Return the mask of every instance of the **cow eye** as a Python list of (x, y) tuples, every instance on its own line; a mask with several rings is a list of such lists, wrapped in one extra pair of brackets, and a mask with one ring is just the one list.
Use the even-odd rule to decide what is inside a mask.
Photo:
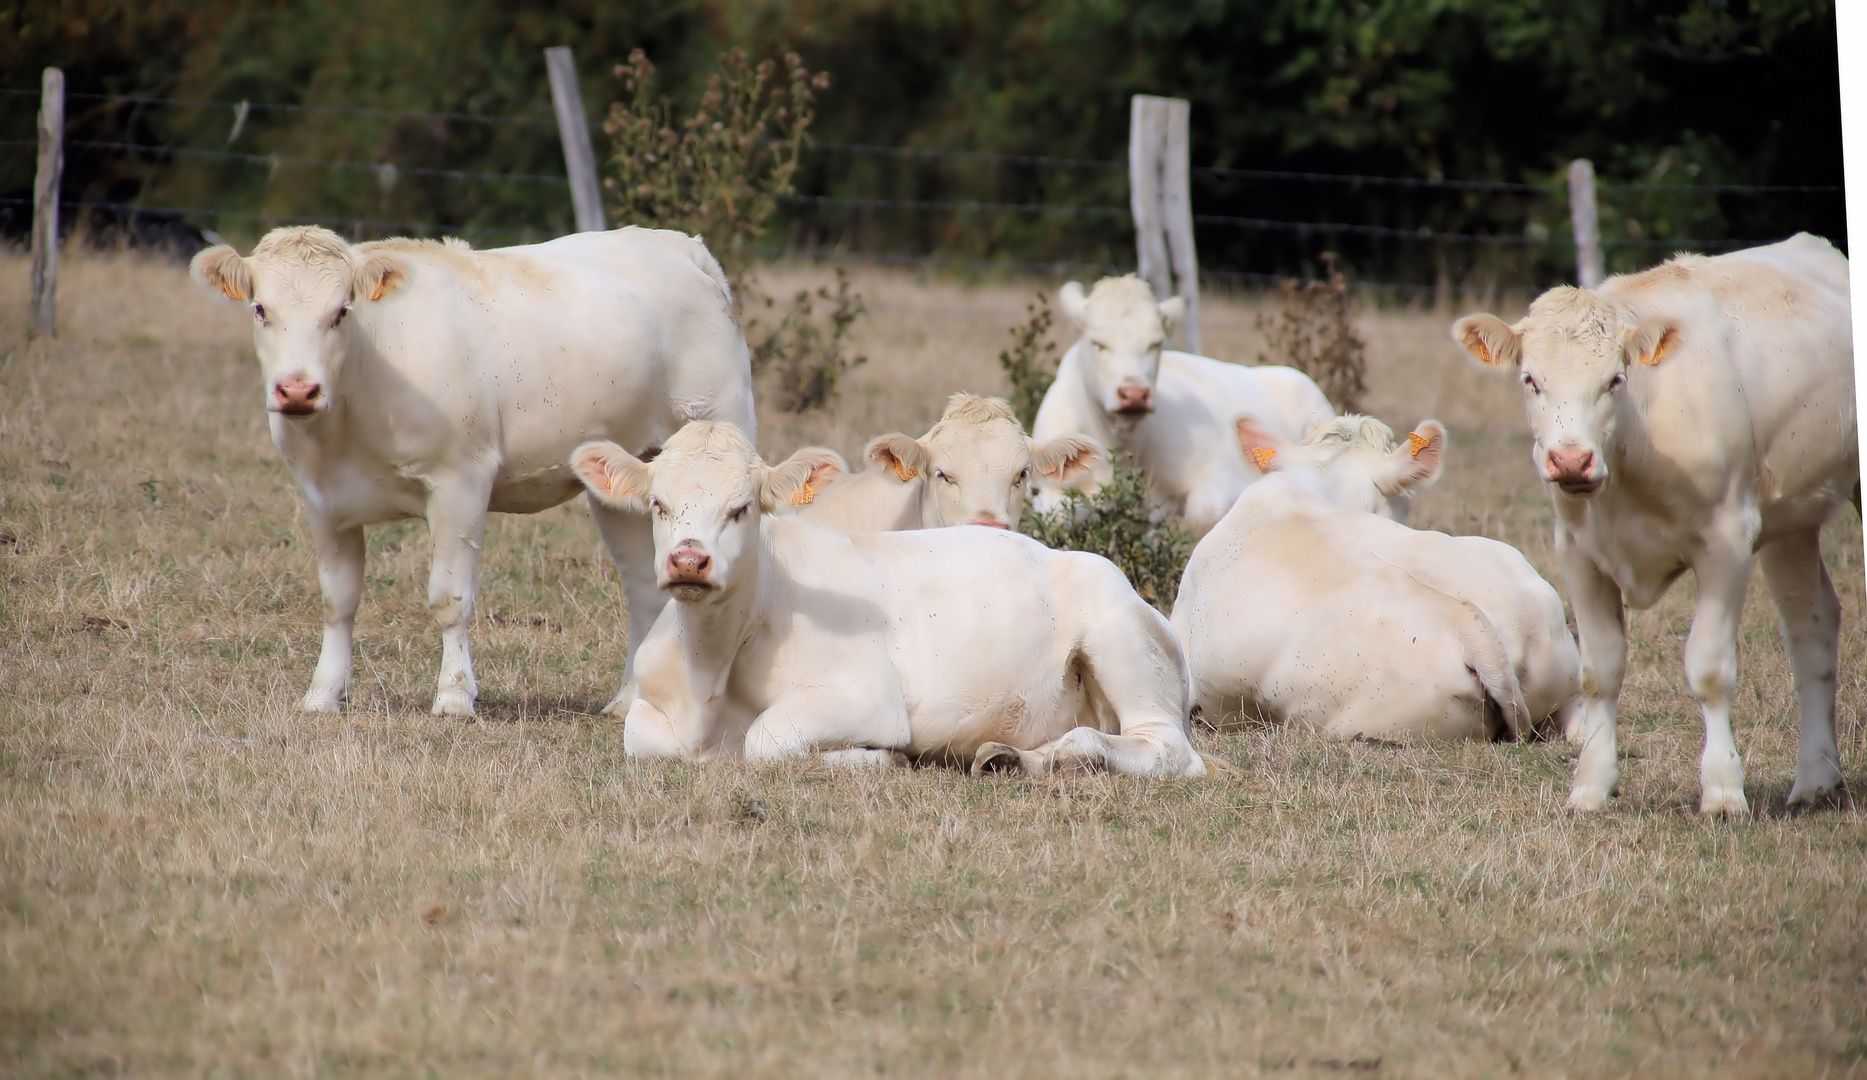
[(936, 469), (933, 474), (937, 480), (948, 483), (954, 483), (951, 477), (946, 474), (943, 470)]
[(333, 328), (339, 326), (351, 310), (351, 305), (347, 303), (338, 309), (333, 318), (331, 324)]
[(735, 523), (743, 519), (749, 509), (750, 503), (738, 506), (728, 511), (728, 520)]
[(1611, 391), (1621, 388), (1627, 381), (1624, 373), (1616, 373), (1611, 379), (1608, 385), (1608, 390)]
[(1540, 386), (1531, 374), (1526, 372), (1521, 377), (1522, 384), (1534, 393), (1540, 394)]
[(651, 498), (649, 505), (650, 510), (656, 517), (667, 518), (667, 512), (665, 506), (661, 503), (659, 499)]
[(256, 302), (252, 305), (255, 318), (263, 324), (266, 322), (266, 312), (262, 304)]
[(1028, 481), (1030, 474), (1030, 469), (1027, 465), (1017, 476), (1016, 483), (1023, 484)]

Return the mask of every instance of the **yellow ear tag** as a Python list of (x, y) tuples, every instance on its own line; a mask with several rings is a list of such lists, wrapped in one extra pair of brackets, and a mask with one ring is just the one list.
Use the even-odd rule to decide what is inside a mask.
[(1269, 464), (1278, 452), (1275, 448), (1259, 447), (1253, 447), (1250, 452), (1253, 459), (1260, 472), (1266, 471)]
[(1646, 366), (1654, 366), (1658, 364), (1668, 350), (1664, 336), (1649, 356), (1642, 358), (1640, 362)]
[(919, 474), (917, 470), (907, 467), (898, 459), (894, 459), (891, 464), (892, 470), (902, 482), (909, 482)]
[(373, 302), (379, 300), (385, 292), (387, 287), (387, 274), (378, 281), (368, 299)]
[(816, 492), (811, 483), (806, 482), (801, 488), (790, 496), (788, 501), (794, 505), (806, 505), (814, 502)]
[(221, 286), (223, 292), (226, 297), (232, 300), (241, 301), (247, 299), (230, 283), (223, 279)]
[(1422, 436), (1415, 432), (1410, 432), (1408, 436), (1411, 456), (1416, 456), (1430, 444), (1430, 439)]
[(1480, 361), (1489, 364), (1494, 362), (1493, 355), (1486, 344), (1481, 339), (1474, 342), (1475, 347), (1479, 355)]

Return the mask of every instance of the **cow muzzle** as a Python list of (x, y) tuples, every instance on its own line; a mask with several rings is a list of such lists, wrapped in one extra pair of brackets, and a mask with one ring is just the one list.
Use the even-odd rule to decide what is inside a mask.
[(1545, 456), (1545, 474), (1548, 481), (1557, 485), (1566, 493), (1572, 495), (1585, 495), (1594, 493), (1602, 486), (1604, 478), (1597, 471), (1597, 458), (1593, 450), (1575, 450), (1551, 449)]
[(309, 416), (328, 407), (328, 400), (320, 383), (307, 380), (282, 380), (272, 386), (271, 411), (294, 417)]
[(668, 555), (665, 587), (672, 589), (709, 589), (715, 586), (712, 575), (712, 558), (705, 553), (691, 548), (680, 548)]
[(1116, 402), (1115, 412), (1120, 415), (1131, 416), (1145, 415), (1153, 410), (1152, 401), (1152, 388), (1144, 385), (1132, 384), (1125, 384), (1117, 387), (1115, 392)]

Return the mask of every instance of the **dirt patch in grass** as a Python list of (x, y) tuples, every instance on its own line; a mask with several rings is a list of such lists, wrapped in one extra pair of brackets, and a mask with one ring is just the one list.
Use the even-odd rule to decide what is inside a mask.
[[(1794, 766), (1793, 692), (1762, 581), (1745, 614), (1736, 720), (1758, 821), (1704, 822), (1694, 814), (1699, 723), (1678, 666), (1692, 598), (1689, 582), (1633, 620), (1622, 795), (1607, 814), (1579, 821), (1563, 811), (1572, 753), (1562, 745), (1413, 747), (1328, 743), (1271, 730), (1196, 739), (1233, 768), (1207, 781), (973, 779), (945, 770), (853, 775), (806, 764), (769, 768), (630, 763), (616, 723), (594, 717), (616, 687), (626, 642), (620, 588), (581, 505), (492, 522), (474, 636), (483, 717), (469, 724), (427, 717), (440, 648), (424, 603), (426, 535), (418, 523), (373, 529), (352, 709), (340, 718), (295, 714), (320, 641), (316, 577), (287, 476), (266, 436), (245, 317), (198, 294), (168, 265), (77, 256), (64, 263), (60, 340), (27, 343), (21, 303), (0, 308), (0, 1070), (10, 1074), (691, 1074), (1487, 1076), (1512, 1074), (1847, 1075), (1867, 1068), (1867, 823), (1858, 807), (1791, 817), (1779, 812)], [(1445, 337), (1450, 314), (1385, 310), (1366, 317), (1372, 407), (1395, 425), (1436, 414), (1454, 433), (1445, 479), (1415, 505), (1416, 525), (1504, 537), (1551, 574), (1548, 504), (1532, 482), (1514, 387), (1470, 367)], [(995, 357), (1033, 286), (970, 287), (865, 271), (864, 355), (830, 414), (763, 419), (768, 454), (822, 441), (852, 454), (874, 433), (926, 431), (952, 389), (1003, 392)], [(1840, 741), (1851, 787), (1867, 791), (1861, 533), (1851, 509), (1826, 537), (1844, 608)], [(1253, 301), (1210, 299), (1205, 332), (1218, 356), (1254, 357)], [(24, 261), (0, 258), (0, 296), (25, 295)], [(768, 280), (777, 291), (828, 278), (781, 267)]]

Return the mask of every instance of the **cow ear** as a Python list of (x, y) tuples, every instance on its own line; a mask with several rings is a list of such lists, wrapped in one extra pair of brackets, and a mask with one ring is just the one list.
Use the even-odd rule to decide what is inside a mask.
[(1057, 483), (1068, 484), (1092, 470), (1104, 457), (1103, 448), (1093, 439), (1080, 435), (1066, 435), (1032, 447), (1033, 464), (1039, 474)]
[(761, 490), (761, 508), (767, 512), (782, 504), (803, 505), (813, 501), (821, 488), (848, 471), (844, 459), (834, 451), (820, 447), (807, 447), (798, 451), (779, 465), (767, 470)]
[(1521, 362), (1521, 337), (1515, 330), (1494, 315), (1485, 313), (1465, 316), (1452, 325), (1452, 337), (1471, 356), (1488, 367), (1512, 367)]
[(904, 434), (895, 433), (874, 438), (865, 449), (865, 456), (870, 462), (891, 472), (900, 480), (905, 483), (928, 471), (931, 466), (931, 461), (925, 447), (918, 441)]
[(1060, 288), (1058, 296), (1059, 304), (1067, 317), (1080, 329), (1086, 323), (1086, 296), (1083, 285), (1079, 282), (1071, 281), (1066, 283)]
[(1437, 480), (1443, 468), (1447, 431), (1440, 422), (1430, 419), (1424, 421), (1408, 434), (1405, 443), (1394, 450), (1392, 456), (1394, 471), (1391, 490), (1384, 490), (1384, 494), (1392, 497), (1401, 493), (1425, 489)]
[(1656, 365), (1679, 343), (1680, 329), (1668, 320), (1656, 317), (1646, 320), (1628, 334), (1623, 345), (1625, 362), (1651, 366)]
[(407, 279), (407, 268), (401, 261), (386, 253), (373, 252), (357, 265), (353, 273), (352, 295), (354, 299), (377, 301), (401, 285)]
[(649, 491), (653, 467), (641, 461), (613, 442), (597, 441), (580, 445), (571, 455), (570, 463), (574, 473), (599, 501), (616, 508), (641, 513), (647, 512)]
[(1256, 418), (1246, 415), (1235, 419), (1235, 428), (1239, 444), (1247, 460), (1255, 466), (1260, 473), (1268, 473), (1284, 464), (1275, 460), (1280, 452), (1289, 448), (1290, 442), (1260, 423)]
[(1176, 295), (1158, 303), (1158, 310), (1166, 332), (1170, 334), (1174, 333), (1186, 313), (1186, 303), (1183, 297)]
[(232, 246), (222, 244), (206, 248), (195, 255), (190, 264), (190, 276), (203, 288), (220, 293), (234, 301), (246, 301), (254, 298), (250, 267)]

